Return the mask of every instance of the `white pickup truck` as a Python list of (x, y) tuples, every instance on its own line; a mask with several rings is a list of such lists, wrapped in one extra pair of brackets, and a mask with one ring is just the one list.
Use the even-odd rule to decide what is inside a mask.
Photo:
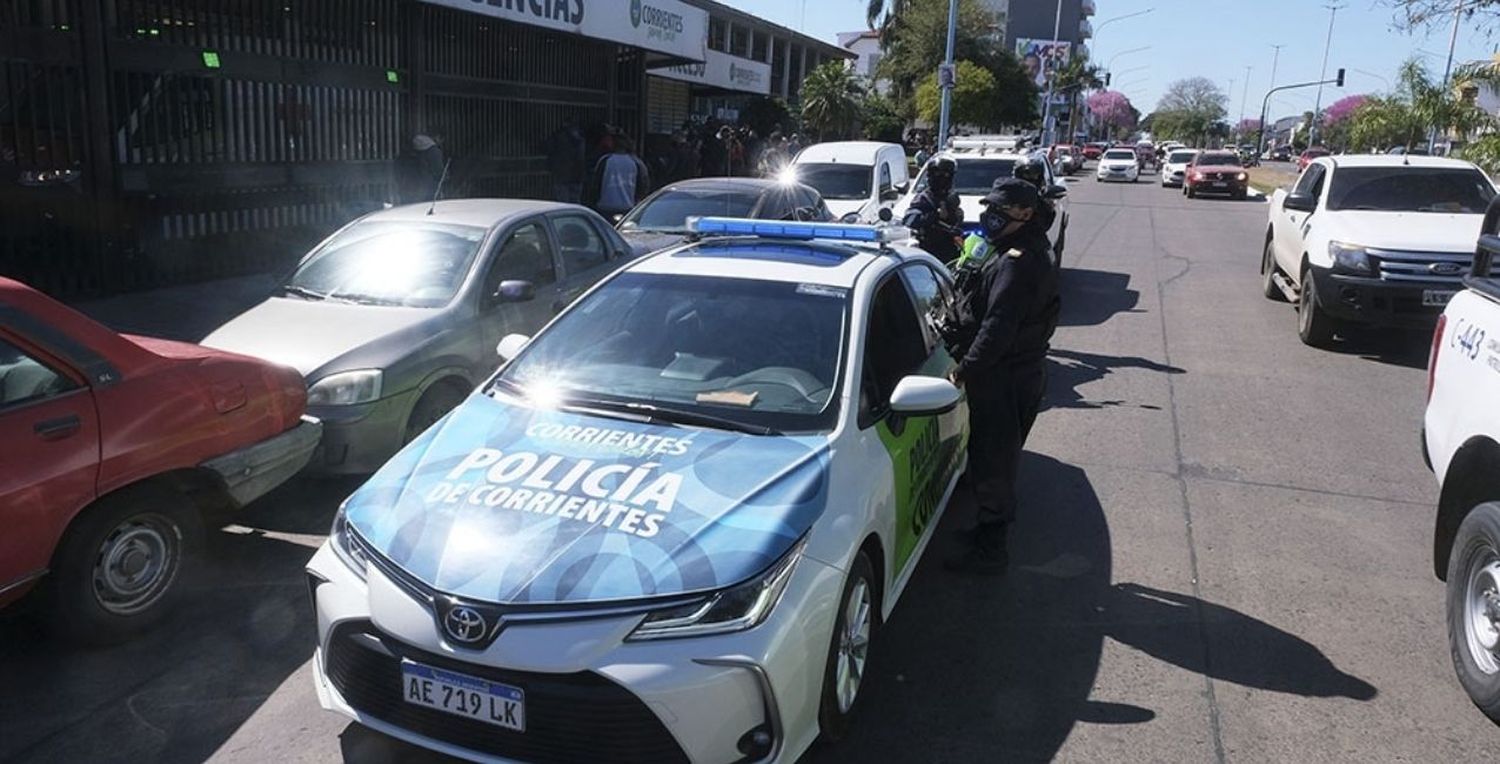
[(1310, 163), (1290, 190), (1278, 189), (1271, 198), (1261, 266), (1263, 292), (1268, 299), (1293, 301), (1299, 309), (1299, 339), (1314, 347), (1326, 347), (1350, 324), (1429, 328), (1468, 272), (1483, 212), (1497, 191), (1477, 166), (1460, 160), (1414, 156), (1352, 155), (1321, 157)]
[(1434, 533), (1434, 563), (1436, 576), (1446, 581), (1446, 606), (1451, 658), (1461, 684), (1481, 711), (1500, 722), (1500, 279), (1491, 268), (1500, 253), (1500, 199), (1485, 217), (1472, 274), (1438, 320), (1429, 357), (1428, 400), (1423, 429), (1423, 453), (1441, 486)]

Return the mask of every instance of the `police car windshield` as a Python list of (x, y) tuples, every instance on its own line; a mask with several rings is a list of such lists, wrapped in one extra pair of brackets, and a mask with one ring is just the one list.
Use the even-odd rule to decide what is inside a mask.
[(720, 188), (689, 188), (667, 189), (650, 198), (630, 213), (622, 222), (621, 228), (674, 233), (686, 233), (687, 218), (691, 216), (749, 217), (760, 197), (759, 189), (727, 190)]
[(342, 231), (303, 261), (281, 288), (284, 293), (304, 299), (324, 299), (415, 307), (439, 307), (449, 303), (464, 279), (488, 230), (483, 227), (410, 221), (368, 221), (355, 224)]
[(1483, 213), (1496, 192), (1480, 171), (1469, 169), (1398, 167), (1340, 167), (1333, 173), (1328, 196), (1328, 210), (1365, 210), (1444, 213)]
[(772, 431), (827, 431), (836, 424), (838, 379), (847, 321), (848, 290), (817, 285), (698, 276), (625, 272), (604, 283), (532, 341), (498, 378), (504, 388), (522, 388), (532, 397), (634, 404), (701, 413)]
[[(1012, 177), (1015, 163), (1015, 159), (965, 159), (957, 162), (953, 191), (960, 195), (983, 195), (988, 194), (995, 180)], [(928, 174), (924, 169), (915, 191), (919, 193), (926, 188)]]
[(798, 181), (816, 189), (824, 199), (845, 200), (861, 200), (869, 197), (873, 167), (846, 163), (806, 163), (794, 165), (795, 173)]

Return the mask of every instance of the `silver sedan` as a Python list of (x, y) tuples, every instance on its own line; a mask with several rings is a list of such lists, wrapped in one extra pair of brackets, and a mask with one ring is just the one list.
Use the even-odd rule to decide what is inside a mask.
[(497, 343), (509, 333), (533, 334), (563, 307), (631, 255), (630, 247), (600, 216), (581, 206), (539, 201), (474, 199), (405, 206), (372, 213), (352, 222), (313, 249), (269, 298), (230, 321), (203, 341), (204, 345), (268, 359), (298, 369), (309, 385), (308, 413), (324, 421), (323, 440), (312, 466), (321, 472), (371, 473), (403, 445), (447, 413), (498, 365)]

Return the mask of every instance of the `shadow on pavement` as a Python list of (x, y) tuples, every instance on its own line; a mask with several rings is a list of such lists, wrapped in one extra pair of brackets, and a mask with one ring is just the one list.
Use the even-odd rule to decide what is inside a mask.
[(1160, 411), (1160, 406), (1152, 404), (1134, 404), (1119, 400), (1086, 400), (1079, 391), (1080, 386), (1102, 379), (1118, 369), (1132, 368), (1171, 374), (1184, 374), (1185, 370), (1174, 366), (1163, 364), (1141, 357), (1112, 356), (1065, 350), (1054, 348), (1048, 354), (1048, 391), (1043, 403), (1044, 409), (1063, 408), (1090, 409), (1112, 407), (1133, 407)]
[(1426, 369), (1430, 350), (1431, 330), (1399, 329), (1386, 329), (1371, 327), (1356, 327), (1341, 335), (1342, 340), (1335, 343), (1329, 350), (1337, 353), (1357, 356), (1363, 360), (1390, 365), (1416, 369)]
[(1064, 268), (1061, 284), (1063, 293), (1059, 327), (1093, 326), (1102, 324), (1118, 313), (1134, 312), (1139, 299), (1139, 292), (1128, 288), (1131, 275), (1124, 273), (1083, 269)]
[[(199, 762), (209, 758), (313, 653), (316, 636), (302, 568), (315, 550), (308, 546), (255, 533), (208, 532), (207, 545), (194, 584), (171, 619), (134, 641), (102, 649), (81, 649), (54, 641), (38, 623), (36, 602), (0, 615), (0, 687), (0, 759), (9, 762), (106, 761)], [(237, 515), (234, 522), (254, 527), (259, 513), (278, 509), (274, 492)], [(327, 531), (336, 502), (324, 507), (296, 501), (298, 510), (318, 515), (319, 534)]]

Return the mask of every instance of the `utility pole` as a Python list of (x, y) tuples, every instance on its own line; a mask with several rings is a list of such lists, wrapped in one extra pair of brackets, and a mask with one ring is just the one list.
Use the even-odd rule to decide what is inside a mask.
[[(1260, 137), (1257, 148), (1257, 154), (1263, 153), (1266, 149), (1268, 125), (1266, 124), (1268, 117), (1264, 106), (1261, 114)], [(1282, 48), (1287, 46), (1283, 44), (1273, 44), (1274, 53), (1268, 89), (1274, 89), (1276, 85), (1275, 81), (1279, 59), (1279, 53)]]
[[(1055, 82), (1055, 67), (1052, 63), (1055, 55), (1048, 55), (1042, 62), (1047, 78), (1047, 88), (1043, 112), (1043, 144), (1051, 146), (1055, 141), (1051, 111)], [(1057, 0), (1055, 17), (1054, 32), (1051, 40), (1055, 47), (1059, 36), (1062, 6), (1063, 0)], [(950, 41), (953, 35), (952, 27), (954, 23), (951, 19), (956, 11), (950, 10)], [(954, 0), (954, 8), (956, 8), (956, 0)]]
[[(1447, 93), (1450, 81), (1456, 41), (1465, 4), (1462, 0), (1455, 0), (1454, 15), (1454, 20), (1447, 57), (1442, 85), (1440, 92)], [(1429, 132), (1428, 153), (1432, 155), (1435, 151), (1435, 145), (1439, 126), (1434, 124)]]
[[(1330, 20), (1325, 45), (1325, 49), (1322, 66), (1320, 73), (1320, 81), (1326, 80), (1326, 69), (1331, 45), (1331, 41), (1337, 11), (1347, 6), (1330, 4), (1324, 7), (1330, 11)], [(1321, 121), (1320, 113), (1321, 109), (1322, 84), (1318, 86), (1309, 138), (1309, 146), (1317, 143), (1317, 129)]]
[(954, 63), (958, 0), (950, 0), (949, 9), (944, 69), (947, 75), (940, 73), (939, 78), (941, 93), (939, 131), (937, 145), (938, 151), (946, 148), (949, 139), (952, 92), (955, 83), (956, 71)]
[(1236, 131), (1239, 133), (1237, 142), (1243, 142), (1243, 124), (1245, 120), (1245, 109), (1247, 100), (1251, 74), (1253, 70), (1253, 66), (1245, 66), (1246, 75), (1242, 91), (1242, 99), (1238, 122), (1236, 124)]
[(1274, 88), (1276, 75), (1279, 61), (1279, 53), (1282, 48), (1286, 47), (1283, 43), (1270, 46), (1274, 48), (1273, 63), (1271, 68), (1270, 81), (1267, 88)]

